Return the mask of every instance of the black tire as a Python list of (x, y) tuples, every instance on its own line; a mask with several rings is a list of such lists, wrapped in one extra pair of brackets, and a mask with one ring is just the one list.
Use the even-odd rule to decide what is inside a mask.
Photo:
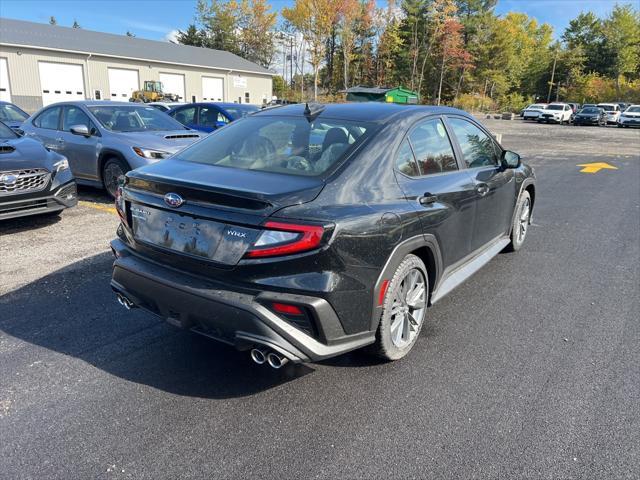
[[(512, 224), (510, 238), (510, 243), (505, 247), (505, 251), (510, 252), (514, 252), (520, 250), (526, 238), (531, 217), (532, 207), (531, 198), (528, 191), (524, 190), (521, 194), (516, 205), (516, 209)], [(526, 221), (524, 235), (517, 233), (522, 231), (523, 226), (522, 222), (525, 208), (527, 208)]]
[[(415, 343), (423, 326), (426, 316), (429, 290), (427, 270), (422, 260), (413, 254), (409, 254), (405, 257), (396, 270), (388, 285), (384, 300), (382, 316), (376, 334), (376, 341), (372, 347), (372, 352), (383, 359), (391, 361), (400, 359), (407, 355)], [(407, 304), (403, 307), (397, 307), (402, 303), (403, 287), (403, 281), (412, 276), (416, 271), (424, 284), (424, 305), (419, 313), (418, 324), (407, 329), (407, 338), (405, 344), (398, 346), (392, 337), (392, 323), (395, 318), (394, 308), (408, 308), (407, 315), (413, 318), (409, 313), (416, 314), (417, 309), (411, 311)], [(405, 340), (403, 334), (401, 340)]]
[(102, 182), (105, 189), (112, 198), (115, 198), (115, 194), (118, 186), (118, 178), (130, 170), (130, 168), (125, 162), (120, 159), (112, 156), (111, 158), (107, 159), (103, 166), (102, 173)]

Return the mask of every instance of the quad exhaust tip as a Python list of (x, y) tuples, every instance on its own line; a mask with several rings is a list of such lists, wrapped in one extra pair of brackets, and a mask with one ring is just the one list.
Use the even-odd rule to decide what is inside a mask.
[(288, 363), (289, 359), (282, 355), (273, 351), (268, 351), (263, 349), (257, 348), (253, 348), (250, 353), (251, 359), (257, 364), (261, 365), (267, 363), (274, 369), (279, 369)]

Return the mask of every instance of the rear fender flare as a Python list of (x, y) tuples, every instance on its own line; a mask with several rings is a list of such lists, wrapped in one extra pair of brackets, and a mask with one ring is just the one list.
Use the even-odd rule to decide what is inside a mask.
[(391, 253), (384, 266), (374, 286), (372, 299), (373, 305), (372, 311), (373, 313), (370, 328), (371, 331), (375, 330), (378, 325), (382, 311), (382, 307), (379, 303), (379, 298), (383, 284), (385, 280), (390, 280), (397, 268), (400, 264), (407, 254), (424, 247), (428, 248), (431, 252), (434, 258), (435, 270), (433, 278), (435, 278), (434, 285), (430, 285), (431, 290), (438, 284), (443, 267), (441, 252), (438, 241), (434, 235), (430, 234), (422, 234), (407, 239), (397, 245)]

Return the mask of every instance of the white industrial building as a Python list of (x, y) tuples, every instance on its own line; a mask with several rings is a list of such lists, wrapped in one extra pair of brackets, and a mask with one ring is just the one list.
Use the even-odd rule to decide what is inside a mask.
[(85, 99), (97, 99), (127, 101), (133, 91), (141, 89), (145, 80), (163, 81), (165, 92), (176, 94), (185, 102), (210, 101), (261, 104), (271, 99), (273, 73), (256, 64), (228, 52), (85, 30), (0, 18), (0, 100), (11, 101), (30, 113), (52, 102)]

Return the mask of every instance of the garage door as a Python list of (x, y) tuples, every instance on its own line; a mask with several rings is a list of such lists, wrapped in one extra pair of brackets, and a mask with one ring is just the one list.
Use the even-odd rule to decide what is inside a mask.
[(176, 74), (160, 73), (159, 76), (160, 81), (163, 83), (163, 88), (165, 93), (175, 94), (179, 95), (179, 100), (183, 102), (185, 98), (184, 75), (180, 74)]
[(131, 98), (132, 92), (139, 89), (139, 79), (137, 70), (112, 68), (108, 68), (109, 92), (110, 94), (108, 98), (112, 100), (127, 101)]
[(81, 65), (43, 62), (39, 62), (39, 69), (42, 99), (45, 106), (59, 101), (85, 100), (84, 90), (83, 69)]
[(223, 78), (206, 77), (202, 77), (202, 93), (203, 101), (223, 101)]
[(7, 60), (3, 58), (0, 58), (0, 101), (4, 101), (11, 102), (11, 95), (8, 74)]

